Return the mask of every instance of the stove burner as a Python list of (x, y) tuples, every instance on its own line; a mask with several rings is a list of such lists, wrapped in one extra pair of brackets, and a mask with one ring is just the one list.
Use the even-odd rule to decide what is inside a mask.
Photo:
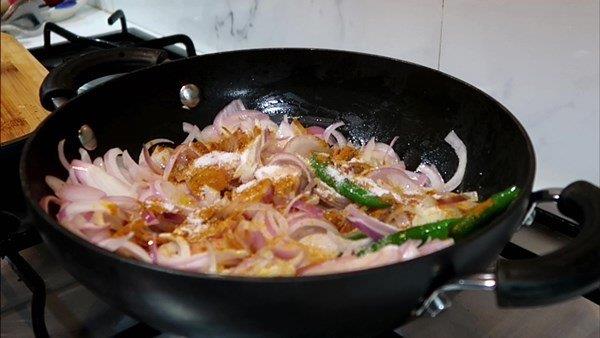
[[(116, 10), (107, 20), (109, 25), (112, 25), (118, 21), (120, 22), (120, 31), (104, 34), (97, 36), (86, 37), (78, 35), (54, 23), (50, 22), (45, 24), (43, 31), (44, 44), (40, 47), (30, 49), (30, 51), (46, 68), (51, 69), (70, 59), (91, 51), (121, 47), (142, 47), (160, 49), (165, 49), (169, 55), (169, 59), (179, 59), (183, 57), (188, 57), (196, 55), (196, 51), (192, 40), (187, 35), (179, 34), (164, 37), (156, 38), (135, 28), (128, 28), (126, 17), (122, 10)], [(52, 34), (60, 36), (67, 40), (66, 42), (56, 43), (52, 43)], [(174, 48), (173, 45), (183, 45), (184, 49)]]
[[(161, 48), (179, 43), (181, 43), (185, 46), (187, 57), (196, 55), (195, 48), (192, 41), (188, 36), (181, 34), (148, 40), (137, 43), (131, 43), (121, 44), (97, 38), (83, 37), (73, 33), (49, 21), (44, 27), (43, 36), (44, 34), (44, 48), (52, 48), (51, 39), (51, 33), (55, 33), (73, 43), (85, 45), (104, 49), (125, 46), (156, 48)], [(121, 35), (129, 35), (125, 16), (122, 10), (117, 10), (107, 19), (109, 26), (119, 20), (121, 25)]]

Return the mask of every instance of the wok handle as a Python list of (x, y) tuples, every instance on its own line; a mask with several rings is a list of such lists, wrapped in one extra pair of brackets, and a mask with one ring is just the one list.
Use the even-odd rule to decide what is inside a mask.
[(59, 66), (53, 69), (45, 78), (40, 88), (40, 100), (43, 107), (48, 110), (53, 111), (68, 100), (76, 96), (79, 88), (86, 83), (92, 80), (109, 75), (130, 72), (135, 70), (152, 66), (164, 62), (168, 57), (166, 51), (157, 49), (134, 47), (124, 47), (91, 52), (63, 63)]
[(502, 260), (498, 262), (496, 269), (496, 293), (498, 305), (507, 307), (530, 306), (544, 305), (558, 302), (587, 293), (599, 287), (600, 283), (600, 188), (584, 181), (577, 181), (568, 186), (558, 195), (554, 195), (551, 199), (556, 201), (560, 212), (578, 222), (582, 228), (578, 236), (563, 248), (552, 253), (531, 259), (519, 260)]

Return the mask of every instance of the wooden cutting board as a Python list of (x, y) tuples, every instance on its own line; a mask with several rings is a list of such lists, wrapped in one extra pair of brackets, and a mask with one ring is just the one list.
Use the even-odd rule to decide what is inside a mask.
[(39, 88), (48, 71), (13, 37), (1, 32), (1, 43), (0, 47), (1, 59), (1, 89), (0, 93), (1, 99), (1, 130), (0, 143), (3, 144), (25, 136), (32, 132), (48, 113), (41, 105), (39, 101)]

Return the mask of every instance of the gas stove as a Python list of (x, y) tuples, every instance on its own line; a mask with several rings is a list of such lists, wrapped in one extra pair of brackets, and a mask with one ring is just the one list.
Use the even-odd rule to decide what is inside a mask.
[[(25, 202), (21, 193), (18, 174), (18, 160), (25, 140), (19, 140), (3, 146), (0, 155), (4, 168), (2, 182), (3, 189), (2, 234), (0, 253), (2, 257), (2, 301), (1, 306), (2, 336), (26, 337), (31, 336), (116, 336), (173, 337), (168, 333), (162, 333), (152, 328), (150, 323), (141, 323), (104, 303), (70, 276), (51, 256), (35, 230), (23, 227), (18, 220), (26, 216)], [(600, 332), (598, 324), (600, 293), (596, 290), (582, 297), (561, 304), (535, 309), (501, 309), (496, 306), (493, 294), (477, 292), (465, 292), (454, 296), (452, 310), (441, 313), (436, 319), (420, 318), (380, 337), (429, 337), (530, 336), (563, 337), (598, 336)], [(124, 13), (118, 10), (109, 17), (108, 24), (120, 22), (120, 30), (84, 38), (50, 22), (44, 28), (44, 45), (29, 50), (49, 70), (70, 59), (91, 51), (122, 46), (134, 46), (165, 49), (171, 60), (195, 55), (194, 43), (185, 34), (156, 38), (138, 29), (128, 28)], [(530, 258), (558, 248), (578, 233), (578, 225), (549, 211), (543, 207), (535, 209), (530, 226), (520, 230), (502, 251), (500, 259), (519, 259)], [(63, 36), (67, 42), (52, 43), (53, 34)]]

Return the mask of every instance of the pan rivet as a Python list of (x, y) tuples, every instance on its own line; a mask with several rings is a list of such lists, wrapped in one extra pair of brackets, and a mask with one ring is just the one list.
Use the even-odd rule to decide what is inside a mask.
[(92, 129), (89, 125), (85, 124), (79, 128), (78, 135), (78, 137), (82, 145), (86, 150), (91, 150), (89, 151), (96, 149), (97, 145), (97, 141), (94, 133)]
[(197, 106), (200, 101), (200, 92), (197, 86), (193, 84), (187, 84), (182, 86), (180, 90), (180, 98), (182, 105), (183, 103), (183, 108), (189, 109)]

